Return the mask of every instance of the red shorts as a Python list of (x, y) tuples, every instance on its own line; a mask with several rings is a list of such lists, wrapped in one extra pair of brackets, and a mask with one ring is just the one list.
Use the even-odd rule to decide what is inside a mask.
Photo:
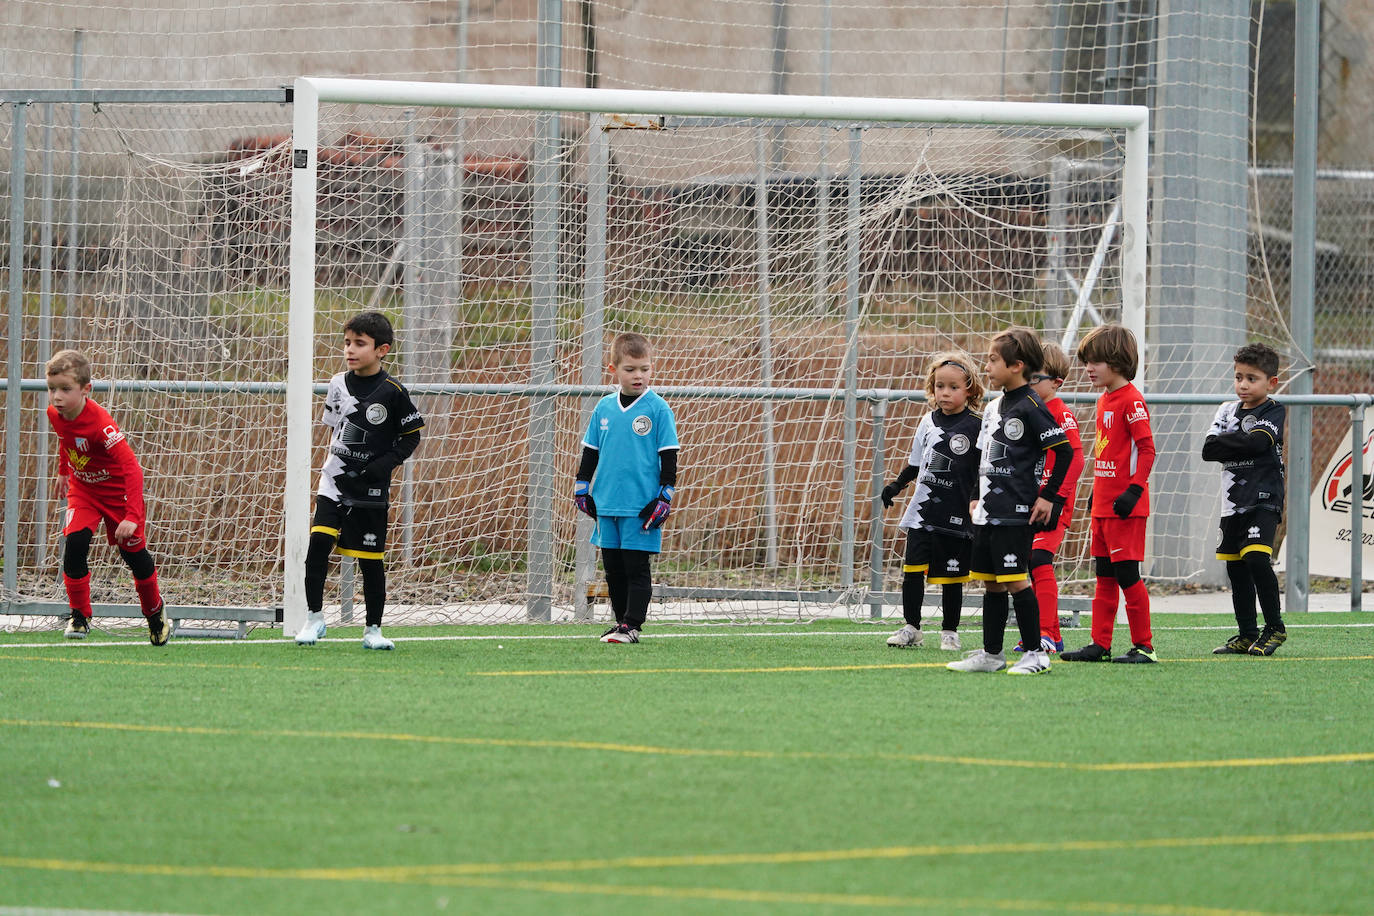
[(1070, 511), (1065, 511), (1061, 516), (1059, 525), (1054, 529), (1046, 531), (1040, 531), (1036, 533), (1032, 543), (1032, 550), (1043, 550), (1053, 555), (1057, 554), (1070, 527), (1072, 519)]
[(1126, 518), (1094, 516), (1091, 521), (1090, 544), (1090, 555), (1095, 558), (1104, 557), (1113, 562), (1124, 561), (1144, 561), (1145, 536), (1147, 518), (1143, 516)]
[(73, 487), (69, 491), (67, 498), (68, 506), (65, 514), (63, 532), (64, 536), (80, 530), (95, 530), (103, 519), (108, 543), (128, 552), (136, 552), (146, 547), (144, 524), (139, 523), (133, 535), (121, 543), (116, 541), (114, 535), (116, 528), (125, 518), (125, 506), (122, 500), (115, 504), (98, 501)]

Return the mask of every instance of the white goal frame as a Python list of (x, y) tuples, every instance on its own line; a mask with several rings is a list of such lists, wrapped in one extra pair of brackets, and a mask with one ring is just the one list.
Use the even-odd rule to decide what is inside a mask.
[(1121, 209), (1122, 319), (1144, 348), (1147, 275), (1147, 172), (1149, 112), (1142, 106), (875, 98), (572, 88), (303, 77), (294, 80), (289, 329), (287, 391), (287, 435), (284, 510), (283, 619), (285, 636), (294, 636), (305, 621), (304, 566), (309, 533), (316, 243), (316, 176), (320, 103), (348, 103), (403, 107), (433, 107), (617, 114), (781, 119), (848, 124), (864, 122), (1027, 126), (1119, 130), (1125, 132)]

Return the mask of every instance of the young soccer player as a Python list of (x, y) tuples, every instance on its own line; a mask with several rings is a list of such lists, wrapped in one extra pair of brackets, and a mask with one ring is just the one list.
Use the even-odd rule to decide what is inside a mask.
[[(1111, 661), (1123, 663), (1152, 663), (1158, 660), (1152, 642), (1149, 596), (1140, 574), (1149, 506), (1148, 477), (1156, 455), (1148, 409), (1140, 391), (1131, 383), (1138, 369), (1138, 350), (1134, 334), (1121, 325), (1101, 325), (1083, 337), (1076, 352), (1092, 385), (1105, 390), (1096, 405), (1094, 478), (1092, 486), (1090, 551), (1095, 567), (1095, 586), (1091, 609), (1091, 642), (1081, 649), (1060, 654), (1064, 661)], [(1123, 594), (1132, 643), (1131, 650), (1112, 659), (1110, 652), (1119, 598)]]
[(152, 645), (164, 646), (172, 635), (157, 581), (156, 566), (146, 547), (143, 472), (125, 436), (108, 412), (91, 398), (91, 365), (84, 353), (66, 348), (53, 356), (45, 366), (50, 401), (46, 414), (59, 439), (59, 468), (53, 496), (67, 501), (63, 533), (66, 538), (63, 559), (63, 580), (71, 612), (64, 634), (70, 640), (87, 637), (92, 613), (88, 559), (91, 541), (97, 526), (103, 522), (108, 542), (116, 547), (131, 572)]
[(902, 585), (903, 626), (886, 641), (890, 647), (920, 647), (924, 641), (920, 618), (926, 578), (942, 587), (941, 650), (958, 651), (962, 645), (957, 631), (962, 611), (963, 584), (968, 581), (972, 528), (968, 508), (976, 492), (980, 454), (976, 446), (982, 417), (968, 406), (981, 403), (983, 387), (971, 358), (963, 352), (943, 352), (932, 357), (925, 381), (929, 409), (918, 425), (908, 463), (896, 480), (884, 487), (880, 496), (885, 507), (890, 507), (906, 485), (914, 480), (918, 483), (899, 524), (906, 530)]
[[(1044, 403), (1051, 415), (1064, 430), (1073, 450), (1073, 456), (1060, 490), (1065, 504), (1057, 526), (1035, 532), (1030, 558), (1030, 576), (1039, 607), (1041, 632), (1040, 645), (1042, 650), (1052, 653), (1062, 653), (1063, 645), (1059, 622), (1058, 585), (1052, 565), (1071, 523), (1078, 482), (1085, 464), (1077, 421), (1073, 412), (1057, 394), (1071, 367), (1070, 359), (1056, 343), (1043, 342), (1044, 365), (1041, 371), (1031, 376), (1032, 390)], [(1053, 472), (1054, 456), (1052, 452), (1047, 454), (1045, 473), (1046, 480)], [(1024, 651), (1024, 646), (1019, 642), (1014, 651)]]
[[(1035, 527), (1056, 527), (1063, 505), (1061, 488), (1072, 459), (1072, 449), (1064, 432), (1031, 389), (1028, 378), (1042, 369), (1043, 351), (1039, 340), (1031, 330), (1013, 327), (992, 339), (986, 369), (990, 387), (1003, 390), (1002, 396), (985, 407), (978, 444), (981, 454), (978, 498), (972, 509), (974, 529), (971, 564), (971, 576), (987, 583), (983, 608), (983, 647), (946, 666), (954, 671), (991, 672), (1007, 668), (1002, 646), (1010, 608), (1014, 609), (1023, 644), (1030, 648), (1008, 672), (1022, 676), (1050, 671), (1050, 655), (1039, 648), (1040, 622), (1036, 596), (1029, 579), (1029, 558)], [(1047, 451), (1055, 453), (1053, 470), (1047, 479), (1042, 476)]]
[(323, 593), (332, 551), (355, 558), (362, 576), (366, 617), (362, 644), (365, 649), (392, 650), (395, 642), (382, 636), (380, 627), (386, 599), (384, 552), (391, 475), (417, 448), (425, 421), (404, 386), (384, 370), (382, 363), (395, 341), (391, 322), (381, 313), (369, 311), (354, 316), (343, 327), (343, 354), (348, 369), (333, 376), (328, 385), (321, 421), (331, 430), (328, 457), (322, 467), (305, 566), (307, 621), (295, 638), (297, 645), (314, 645), (327, 633), (323, 612)]
[[(1234, 354), (1234, 389), (1238, 399), (1220, 406), (1202, 448), (1202, 459), (1222, 464), (1223, 502), (1220, 523), (1221, 535), (1216, 557), (1224, 561), (1232, 587), (1232, 603), (1239, 631), (1213, 653), (1270, 656), (1286, 641), (1286, 629), (1280, 614), (1280, 591), (1271, 563), (1275, 535), (1284, 507), (1283, 435), (1287, 410), (1269, 396), (1278, 386), (1279, 354), (1265, 344), (1248, 344)], [(1264, 618), (1263, 630), (1257, 628), (1256, 598)]]
[(574, 502), (579, 510), (597, 521), (591, 543), (600, 548), (615, 623), (601, 635), (602, 643), (637, 643), (646, 618), (652, 590), (650, 557), (661, 551), (662, 525), (670, 513), (675, 489), (679, 446), (673, 412), (661, 397), (649, 389), (654, 355), (649, 340), (638, 333), (622, 333), (614, 339), (609, 367), (619, 389), (605, 396), (594, 409), (583, 441), (583, 450), (574, 485)]

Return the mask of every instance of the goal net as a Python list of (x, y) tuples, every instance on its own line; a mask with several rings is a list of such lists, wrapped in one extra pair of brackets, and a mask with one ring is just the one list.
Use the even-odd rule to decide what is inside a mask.
[[(409, 386), (427, 419), (423, 445), (406, 466), (391, 509), (388, 620), (487, 621), (605, 617), (586, 522), (573, 510), (571, 486), (589, 406), (609, 389), (608, 342), (621, 331), (643, 332), (655, 345), (653, 386), (673, 405), (682, 442), (677, 499), (654, 570), (656, 618), (802, 619), (833, 612), (868, 617), (893, 603), (901, 545), (896, 512), (873, 516), (879, 478), (901, 469), (919, 416), (926, 361), (936, 351), (961, 347), (981, 358), (991, 334), (1015, 322), (1068, 342), (1096, 321), (1123, 321), (1145, 340), (1145, 111), (1130, 107), (762, 96), (304, 79), (296, 83), (287, 416), (284, 591), (288, 634), (303, 620), (301, 577), (313, 482), (324, 442), (310, 393), (341, 367), (341, 327), (353, 312), (376, 307), (394, 318), (398, 338), (388, 368)], [(1082, 561), (1084, 538), (1075, 535), (1064, 548), (1068, 567)]]

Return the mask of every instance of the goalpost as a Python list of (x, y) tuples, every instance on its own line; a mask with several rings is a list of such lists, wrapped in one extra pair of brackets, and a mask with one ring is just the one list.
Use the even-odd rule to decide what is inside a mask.
[[(291, 166), (290, 283), (283, 585), (285, 633), (292, 636), (304, 622), (303, 578), (312, 480), (312, 391), (323, 377), (315, 358), (332, 350), (338, 314), (403, 298), (399, 376), (433, 412), (421, 469), (405, 474), (405, 555), (427, 565), (390, 598), (392, 604), (462, 603), (453, 587), (547, 620), (573, 569), (572, 606), (585, 615), (588, 551), (569, 556), (563, 545), (586, 539), (559, 484), (571, 480), (584, 402), (601, 391), (603, 346), (618, 330), (645, 329), (658, 348), (655, 383), (677, 408), (687, 472), (654, 590), (658, 596), (746, 601), (816, 591), (853, 604), (865, 550), (878, 588), (884, 551), (881, 523), (869, 543), (857, 531), (872, 490), (855, 470), (871, 457), (876, 479), (906, 451), (927, 356), (939, 349), (983, 347), (989, 331), (1020, 319), (1066, 340), (1089, 315), (1120, 320), (1145, 344), (1148, 112), (1144, 107), (561, 88), (304, 78), (295, 81)], [(374, 192), (403, 198), (395, 243), (364, 242), (357, 201)], [(368, 295), (349, 296), (327, 276), (329, 324), (318, 321), (322, 278), (364, 247), (373, 261)], [(337, 185), (356, 162), (372, 182), (340, 204), (322, 188), (321, 174)], [(464, 574), (499, 561), (524, 588), (479, 583)], [(483, 511), (443, 515), (447, 499), (428, 469)], [(468, 455), (510, 457), (520, 472), (468, 466)], [(858, 434), (859, 403), (871, 406), (872, 441)], [(904, 412), (883, 436), (889, 403)], [(478, 325), (488, 328), (479, 341), (457, 339)], [(569, 121), (583, 133), (570, 144), (563, 130)], [(323, 234), (333, 267), (320, 262)], [(495, 413), (516, 415), (498, 429)]]

